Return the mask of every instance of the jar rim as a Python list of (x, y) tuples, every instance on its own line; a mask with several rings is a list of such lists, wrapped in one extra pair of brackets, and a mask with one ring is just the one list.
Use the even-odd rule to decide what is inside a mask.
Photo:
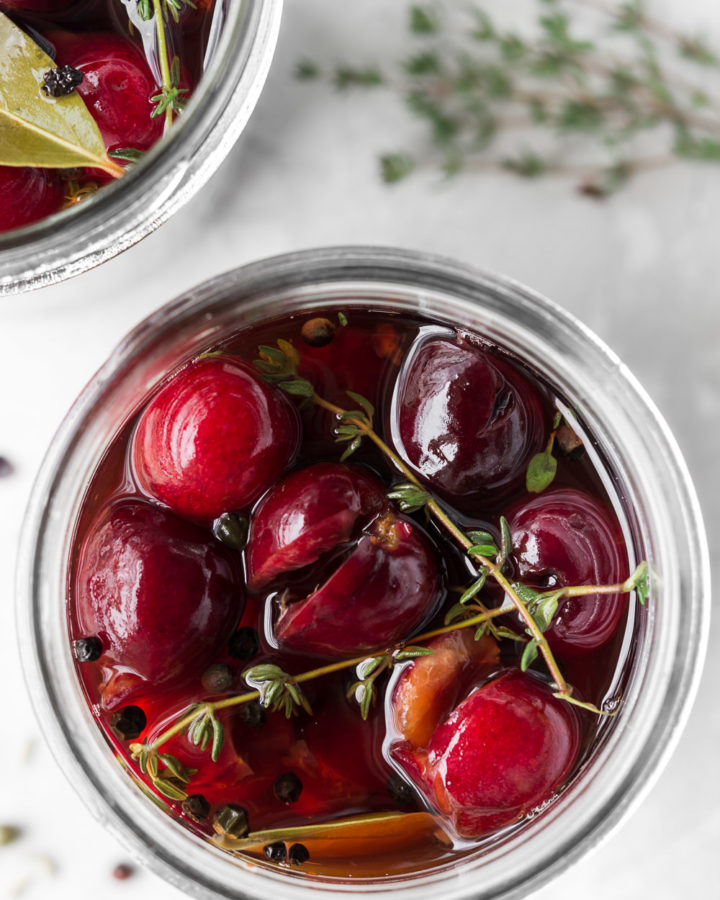
[[(50, 448), (33, 489), (22, 536), (17, 581), (18, 625), (22, 647), (36, 649), (24, 657), (26, 679), (41, 726), (64, 770), (90, 808), (148, 866), (189, 893), (202, 897), (263, 896), (275, 885), (286, 897), (304, 900), (320, 888), (337, 898), (361, 889), (382, 896), (429, 897), (440, 885), (450, 897), (520, 897), (537, 888), (605, 838), (648, 791), (676, 744), (696, 692), (707, 643), (709, 611), (709, 560), (701, 513), (685, 463), (666, 424), (642, 388), (610, 349), (567, 311), (514, 281), (433, 255), (382, 247), (333, 247), (281, 255), (235, 269), (202, 284), (150, 315), (123, 339), (71, 408)], [(613, 427), (633, 423), (638, 433), (622, 435), (637, 456), (636, 467), (653, 460), (654, 471), (627, 471), (628, 489), (642, 495), (652, 517), (664, 581), (660, 591), (666, 604), (648, 609), (650, 640), (642, 647), (641, 679), (627, 697), (633, 723), (619, 724), (583, 777), (572, 783), (542, 817), (542, 828), (483, 855), (481, 862), (459, 863), (450, 879), (447, 872), (429, 870), (420, 877), (382, 884), (292, 883), (268, 871), (253, 876), (235, 862), (227, 863), (162, 813), (165, 824), (145, 816), (128, 790), (120, 804), (91, 765), (101, 758), (99, 743), (81, 747), (70, 725), (84, 728), (81, 710), (70, 724), (62, 704), (68, 697), (53, 681), (69, 652), (48, 624), (63, 601), (65, 585), (48, 583), (48, 570), (61, 571), (63, 548), (50, 529), (69, 530), (59, 507), (68, 506), (67, 485), (83, 475), (71, 471), (82, 451), (92, 417), (116, 387), (132, 377), (146, 396), (155, 386), (147, 376), (150, 356), (161, 359), (192, 333), (211, 346), (223, 325), (222, 316), (232, 310), (239, 327), (280, 310), (299, 309), (309, 298), (326, 296), (349, 304), (382, 300), (427, 314), (445, 307), (466, 326), (473, 316), (486, 315), (489, 327), (501, 329), (504, 344), (537, 339), (537, 352), (557, 352), (558, 380), (570, 376), (584, 399), (583, 413), (610, 421)], [(568, 820), (567, 808), (572, 801), (583, 804), (581, 813)], [(482, 864), (485, 887), (469, 877)], [(677, 558), (667, 559), (671, 547)]]

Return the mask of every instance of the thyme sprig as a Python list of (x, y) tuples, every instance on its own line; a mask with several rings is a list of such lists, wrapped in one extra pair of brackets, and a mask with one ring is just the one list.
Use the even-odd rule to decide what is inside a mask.
[(153, 785), (158, 791), (171, 800), (182, 801), (186, 799), (188, 795), (183, 786), (188, 783), (197, 770), (183, 766), (178, 759), (170, 754), (160, 753), (155, 747), (143, 742), (129, 745), (131, 757), (139, 766), (141, 772), (149, 777)]
[(432, 655), (433, 649), (415, 645), (407, 645), (383, 654), (365, 659), (356, 666), (356, 672), (358, 679), (350, 687), (347, 692), (348, 698), (353, 697), (359, 705), (363, 720), (367, 719), (371, 707), (375, 704), (377, 697), (376, 679), (384, 672), (391, 670), (395, 664), (412, 660), (423, 656)]
[(166, 25), (169, 15), (177, 22), (180, 11), (186, 6), (196, 6), (189, 0), (138, 0), (138, 12), (144, 21), (154, 20), (155, 24), (156, 39), (161, 78), (161, 90), (150, 99), (155, 105), (150, 117), (165, 116), (165, 131), (167, 132), (173, 121), (173, 115), (181, 110), (184, 104), (183, 94), (187, 93), (186, 89), (180, 88), (180, 60), (174, 56), (171, 61), (166, 31)]
[(644, 0), (615, 3), (598, 0), (537, 0), (534, 34), (506, 29), (499, 25), (488, 2), (459, 5), (440, 1), (409, 6), (409, 48), (404, 58), (388, 66), (340, 64), (326, 69), (306, 59), (297, 67), (297, 76), (305, 81), (326, 77), (338, 90), (387, 88), (397, 94), (411, 114), (425, 123), (427, 138), (424, 146), (410, 152), (397, 150), (383, 154), (379, 161), (385, 182), (398, 182), (423, 165), (438, 167), (446, 174), (497, 168), (531, 179), (547, 173), (565, 174), (576, 180), (582, 193), (595, 197), (611, 194), (638, 172), (665, 167), (678, 158), (720, 163), (720, 97), (710, 91), (707, 73), (720, 71), (720, 55), (703, 38), (678, 33), (648, 15)]
[(526, 489), (532, 493), (539, 493), (546, 489), (554, 480), (557, 470), (557, 460), (553, 453), (557, 432), (562, 422), (562, 415), (558, 412), (554, 417), (552, 428), (548, 440), (544, 449), (530, 459), (526, 473)]
[(311, 715), (312, 711), (309, 701), (293, 677), (274, 664), (259, 664), (243, 672), (243, 677), (247, 684), (258, 689), (260, 702), (264, 707), (273, 711), (283, 711), (287, 719), (297, 714), (301, 709)]
[[(557, 663), (544, 633), (552, 620), (546, 616), (553, 603), (546, 602), (538, 619), (530, 610), (529, 603), (531, 596), (523, 590), (526, 586), (510, 581), (503, 570), (512, 545), (509, 527), (501, 522), (502, 549), (498, 548), (492, 535), (485, 531), (464, 532), (434, 497), (423, 486), (414, 473), (372, 427), (373, 408), (369, 401), (357, 394), (350, 396), (364, 411), (346, 410), (318, 395), (309, 381), (298, 375), (299, 355), (289, 340), (279, 340), (276, 348), (260, 347), (260, 358), (255, 364), (262, 376), (290, 394), (301, 395), (317, 406), (335, 415), (338, 423), (335, 430), (353, 426), (353, 441), (367, 437), (401, 473), (407, 480), (401, 487), (402, 500), (417, 508), (421, 499), (425, 509), (460, 546), (476, 566), (477, 578), (470, 589), (476, 588), (472, 596), (476, 598), (488, 577), (492, 577), (501, 588), (519, 616), (529, 640), (523, 658), (527, 669), (539, 651), (545, 662), (558, 698), (578, 704), (572, 696), (572, 688), (565, 679)], [(558, 593), (553, 615), (561, 596), (578, 596), (596, 593), (615, 593), (635, 589), (635, 583), (629, 588), (624, 587), (634, 579), (634, 575), (625, 583), (602, 587), (600, 591), (588, 586), (569, 587)], [(417, 492), (408, 499), (408, 486), (416, 488)], [(591, 704), (583, 704), (598, 714), (603, 713)], [(479, 605), (480, 615), (486, 615), (486, 607)]]
[[(283, 711), (288, 717), (301, 710), (311, 715), (311, 707), (298, 685), (355, 667), (357, 679), (350, 689), (358, 701), (363, 718), (367, 717), (375, 696), (375, 681), (380, 674), (398, 664), (433, 653), (433, 648), (422, 646), (436, 637), (467, 628), (476, 628), (508, 613), (505, 606), (477, 613), (468, 618), (414, 636), (412, 644), (402, 641), (377, 653), (342, 660), (295, 675), (290, 674), (273, 664), (260, 664), (245, 671), (242, 675), (248, 684), (257, 685), (255, 689), (218, 700), (193, 704), (178, 715), (174, 722), (151, 741), (130, 744), (131, 756), (160, 792), (174, 800), (184, 800), (188, 794), (181, 785), (189, 782), (196, 770), (182, 767), (175, 757), (159, 753), (159, 748), (173, 737), (184, 734), (203, 751), (209, 745), (208, 728), (212, 730), (212, 760), (217, 760), (225, 738), (225, 731), (216, 727), (219, 712), (256, 700), (272, 710)], [(610, 585), (586, 585), (569, 587), (551, 593), (568, 596), (637, 591), (641, 602), (646, 602), (648, 591), (648, 566), (642, 562), (630, 577), (621, 583)], [(599, 715), (612, 715), (574, 697), (566, 684), (564, 690), (555, 682), (553, 696)], [(533, 613), (541, 621), (538, 611), (546, 594), (534, 595), (526, 603), (538, 596)], [(281, 685), (280, 691), (273, 690), (273, 685)]]

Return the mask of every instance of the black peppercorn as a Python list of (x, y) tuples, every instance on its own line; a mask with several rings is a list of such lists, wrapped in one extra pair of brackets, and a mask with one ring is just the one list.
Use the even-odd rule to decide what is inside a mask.
[(259, 638), (256, 630), (249, 627), (242, 627), (233, 634), (229, 642), (228, 652), (231, 657), (247, 661), (253, 658), (259, 652)]
[(308, 861), (310, 854), (306, 846), (300, 843), (296, 843), (291, 846), (288, 852), (288, 858), (291, 863), (294, 864), (300, 865)]
[(231, 688), (234, 682), (234, 674), (230, 666), (225, 663), (216, 663), (211, 665), (206, 669), (201, 678), (201, 683), (204, 690), (210, 693), (217, 693), (225, 691)]
[(265, 724), (266, 718), (266, 710), (257, 700), (248, 702), (241, 707), (240, 716), (243, 723), (249, 727), (254, 728), (260, 728)]
[(200, 822), (208, 818), (210, 810), (210, 805), (206, 798), (201, 794), (194, 794), (187, 797), (182, 804), (182, 809), (185, 814), (196, 822)]
[(75, 657), (80, 662), (91, 662), (99, 659), (103, 651), (102, 643), (98, 637), (94, 636), (77, 639), (73, 645)]
[(281, 841), (269, 844), (264, 847), (264, 855), (270, 860), (276, 862), (281, 862), (285, 860), (287, 856), (287, 851), (285, 843)]
[(386, 784), (388, 792), (393, 800), (401, 806), (405, 806), (411, 804), (415, 798), (415, 793), (412, 788), (402, 777), (393, 772), (387, 779)]
[(234, 804), (227, 804), (216, 811), (213, 820), (213, 829), (218, 835), (239, 838), (245, 837), (249, 832), (248, 814), (244, 808)]
[(0, 456), (0, 477), (7, 477), (13, 474), (14, 469), (13, 465), (4, 457)]
[(246, 545), (249, 524), (247, 518), (234, 513), (227, 512), (216, 518), (213, 522), (212, 528), (214, 536), (223, 543), (231, 548), (240, 550)]
[(310, 346), (317, 347), (325, 346), (331, 342), (334, 336), (335, 327), (329, 319), (320, 317), (316, 317), (305, 322), (301, 330), (301, 335), (305, 343)]
[(43, 76), (43, 84), (41, 88), (42, 92), (47, 96), (56, 97), (67, 95), (73, 92), (77, 86), (83, 82), (84, 78), (84, 73), (68, 65), (48, 70)]
[(110, 721), (110, 726), (113, 732), (122, 740), (136, 740), (145, 728), (147, 724), (146, 716), (143, 710), (137, 706), (128, 706), (112, 714)]
[(287, 772), (277, 778), (274, 783), (273, 788), (274, 793), (278, 800), (287, 804), (295, 803), (299, 799), (303, 786), (299, 777), (294, 772)]

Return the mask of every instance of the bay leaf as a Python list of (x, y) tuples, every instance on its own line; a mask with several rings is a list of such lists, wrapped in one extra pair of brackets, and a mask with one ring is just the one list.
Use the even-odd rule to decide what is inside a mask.
[(448, 843), (449, 839), (443, 830), (437, 817), (425, 812), (404, 813), (400, 812), (382, 812), (354, 816), (323, 823), (273, 829), (255, 832), (242, 839), (225, 836), (214, 838), (215, 843), (224, 849), (237, 852), (262, 853), (265, 846), (280, 841), (288, 843), (302, 842), (307, 848), (312, 859), (356, 858), (388, 853), (404, 849), (423, 839), (434, 838), (441, 843)]
[(75, 92), (63, 97), (46, 97), (41, 90), (44, 73), (55, 66), (54, 61), (4, 14), (0, 13), (0, 164), (11, 166), (28, 166), (52, 168), (92, 167), (102, 169), (114, 177), (123, 176), (124, 169), (108, 157), (99, 129), (81, 97)]

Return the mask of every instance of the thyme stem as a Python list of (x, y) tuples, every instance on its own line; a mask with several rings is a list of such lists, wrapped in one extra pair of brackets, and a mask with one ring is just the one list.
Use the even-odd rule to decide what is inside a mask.
[[(162, 0), (153, 0), (154, 15), (157, 40), (163, 92), (166, 93), (172, 89), (172, 80), (168, 52), (167, 40), (165, 30), (162, 7)], [(172, 104), (169, 104), (165, 111), (165, 124), (164, 129), (166, 134), (172, 124), (173, 119)]]
[[(424, 633), (414, 638), (402, 641), (379, 652), (368, 652), (361, 656), (343, 660), (310, 670), (292, 677), (294, 683), (299, 684), (358, 665), (374, 655), (389, 655), (403, 648), (411, 639), (413, 644), (418, 644), (438, 636), (468, 627), (479, 625), (494, 618), (507, 614), (507, 610), (499, 608), (485, 611), (473, 617), (436, 629)], [(212, 712), (244, 704), (260, 697), (260, 691), (254, 690), (215, 701), (203, 704), (180, 718), (169, 728), (163, 732), (148, 745), (150, 751), (156, 750), (174, 736), (185, 731), (198, 716), (206, 712)]]
[[(561, 673), (547, 640), (527, 608), (494, 560), (474, 553), (473, 559), (486, 567), (514, 605), (530, 635), (536, 642), (560, 694), (570, 696), (571, 689)], [(423, 487), (413, 472), (383, 440), (365, 420), (346, 417), (344, 421), (351, 423), (357, 427), (396, 465), (406, 478), (419, 488)], [(432, 496), (428, 496), (426, 507), (466, 552), (472, 547), (473, 543), (452, 520)], [(314, 393), (310, 399), (317, 405), (340, 417), (347, 411)]]

